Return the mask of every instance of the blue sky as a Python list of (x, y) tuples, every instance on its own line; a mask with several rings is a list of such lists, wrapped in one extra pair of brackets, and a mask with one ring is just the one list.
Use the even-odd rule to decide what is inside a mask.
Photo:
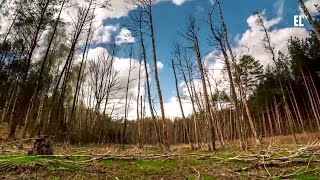
[[(169, 1), (159, 3), (154, 6), (154, 15), (156, 39), (157, 47), (158, 59), (164, 64), (164, 68), (160, 72), (160, 78), (164, 99), (166, 100), (175, 95), (174, 82), (171, 68), (169, 66), (172, 57), (171, 53), (174, 41), (183, 41), (178, 32), (183, 31), (187, 20), (190, 15), (194, 16), (195, 18), (199, 20), (201, 30), (200, 41), (203, 55), (208, 54), (213, 48), (207, 45), (207, 39), (209, 36), (208, 27), (206, 21), (208, 11), (211, 6), (210, 0), (190, 0), (181, 5), (177, 6)], [(272, 18), (276, 17), (280, 7), (276, 4), (280, 4), (284, 3), (283, 14), (284, 20), (278, 25), (282, 27), (293, 26), (293, 15), (299, 14), (297, 1), (288, 0), (284, 1), (268, 0), (266, 1), (246, 0), (237, 1), (233, 0), (223, 0), (222, 3), (223, 11), (230, 35), (232, 39), (238, 34), (242, 34), (248, 27), (246, 20), (253, 12), (258, 11), (266, 10), (266, 14), (268, 18)], [(120, 26), (124, 26), (130, 20), (126, 15), (126, 17), (110, 19), (106, 19), (104, 23), (107, 24), (120, 24)], [(148, 63), (152, 64), (152, 60)]]
[[(301, 28), (293, 27), (293, 16), (302, 14), (299, 10), (297, 0), (220, 0), (222, 4), (223, 14), (228, 28), (229, 36), (232, 46), (234, 54), (238, 57), (247, 52), (264, 65), (268, 65), (272, 63), (270, 55), (265, 50), (263, 41), (264, 35), (260, 27), (256, 22), (257, 17), (253, 15), (254, 12), (259, 11), (264, 13), (261, 14), (271, 38), (271, 42), (276, 51), (280, 51), (286, 54), (288, 40), (293, 36), (299, 38), (304, 38), (308, 37), (308, 26)], [(202, 57), (205, 62), (206, 69), (210, 69), (208, 73), (216, 80), (221, 80), (224, 75), (216, 71), (211, 71), (211, 69), (222, 69), (224, 65), (215, 49), (209, 46), (207, 40), (210, 35), (208, 25), (206, 21), (208, 12), (212, 6), (211, 2), (216, 0), (156, 0), (153, 6), (154, 30), (155, 28), (158, 61), (165, 65), (159, 72), (162, 92), (165, 104), (166, 115), (172, 117), (179, 116), (180, 109), (177, 102), (173, 74), (170, 64), (172, 57), (171, 53), (175, 42), (184, 42), (183, 37), (177, 32), (183, 32), (185, 28), (189, 16), (193, 16), (200, 27), (199, 38)], [(125, 2), (128, 0), (110, 0), (112, 11), (104, 8), (98, 8), (94, 10), (95, 19), (93, 25), (93, 44), (89, 51), (88, 60), (94, 60), (101, 54), (105, 55), (109, 54), (106, 47), (107, 44), (120, 37), (120, 42), (134, 42), (135, 38), (126, 36), (132, 34), (129, 30), (125, 28), (130, 20), (129, 15), (135, 12), (134, 7)], [(89, 6), (87, 0), (70, 0), (70, 6), (63, 11), (61, 17), (67, 23), (66, 34), (73, 34), (74, 18), (78, 16), (78, 6), (73, 5), (77, 3), (81, 7)], [(119, 86), (126, 86), (130, 62), (122, 49), (116, 56), (116, 60), (114, 64), (114, 69), (120, 73), (119, 78)], [(117, 114), (121, 116), (124, 114), (123, 98), (122, 95), (126, 93), (120, 91), (118, 96), (114, 97), (114, 102), (109, 103), (108, 110), (113, 108), (113, 104), (117, 104)], [(10, 16), (3, 16), (0, 11), (0, 34), (4, 34), (10, 26)], [(311, 13), (316, 13), (315, 4), (320, 4), (320, 0), (305, 0), (305, 4)], [(129, 115), (133, 119), (136, 114), (136, 106), (134, 101), (138, 98), (134, 97), (132, 98)], [(187, 115), (191, 113), (192, 109), (188, 100), (184, 100), (183, 104), (184, 110)], [(150, 46), (150, 42), (147, 41), (148, 50), (148, 63), (153, 70), (153, 64)], [(133, 96), (137, 95), (138, 83), (131, 83), (130, 92)], [(152, 76), (152, 94), (153, 98), (157, 98), (156, 87)], [(186, 95), (186, 86), (182, 84), (180, 88), (181, 94)], [(134, 70), (130, 77), (137, 79), (138, 71)], [(227, 89), (228, 81), (222, 81), (221, 86)], [(15, 8), (12, 2), (7, 8)], [(157, 99), (154, 105), (159, 106)], [(135, 57), (135, 63), (139, 57)], [(200, 86), (197, 90), (202, 91)], [(155, 107), (157, 113), (159, 108)], [(218, 17), (214, 16), (218, 21)], [(305, 21), (305, 25), (309, 24)]]
[[(253, 0), (222, 0), (223, 13), (229, 32), (229, 38), (236, 52), (239, 48), (239, 43), (247, 45), (252, 43), (252, 54), (255, 58), (259, 58), (263, 62), (268, 61), (268, 54), (265, 53), (262, 40), (263, 36), (258, 27), (249, 22), (249, 17), (253, 17), (253, 13), (257, 11), (261, 12), (264, 11), (263, 17), (268, 23), (273, 25), (267, 30), (269, 30), (277, 50), (281, 51), (285, 51), (287, 41), (291, 36), (306, 37), (308, 33), (305, 28), (301, 29), (293, 27), (293, 16), (300, 14), (297, 1), (293, 0), (265, 0), (261, 1)], [(164, 100), (170, 108), (178, 105), (172, 102), (172, 98), (176, 96), (173, 74), (170, 64), (172, 58), (171, 51), (175, 42), (184, 42), (183, 37), (177, 32), (183, 32), (189, 16), (196, 18), (200, 29), (199, 37), (202, 56), (204, 58), (210, 54), (214, 49), (208, 45), (208, 39), (210, 35), (208, 26), (206, 21), (208, 12), (212, 6), (210, 0), (185, 0), (181, 5), (177, 5), (172, 2), (176, 0), (162, 0), (162, 2), (156, 3), (153, 8), (154, 23), (156, 38), (157, 51), (158, 61), (162, 62), (164, 66), (159, 73)], [(103, 26), (118, 26), (117, 30), (111, 31), (111, 35), (114, 39), (130, 20), (128, 14), (134, 13), (134, 10), (122, 16), (103, 19)], [(157, 97), (154, 81), (152, 79), (152, 86), (153, 97)], [(148, 63), (153, 66), (152, 57), (149, 52)], [(125, 53), (121, 52), (117, 56), (121, 58), (125, 58)], [(151, 52), (150, 43), (147, 42), (148, 46), (148, 51)], [(309, 0), (312, 4), (320, 0)]]

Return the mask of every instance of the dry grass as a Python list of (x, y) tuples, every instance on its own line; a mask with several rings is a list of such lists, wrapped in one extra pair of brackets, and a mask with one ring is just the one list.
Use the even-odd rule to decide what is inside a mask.
[[(250, 140), (250, 146), (249, 150), (244, 152), (239, 150), (239, 141), (229, 141), (224, 148), (218, 147), (218, 152), (209, 152), (206, 144), (202, 144), (202, 149), (195, 150), (191, 150), (188, 144), (181, 144), (171, 145), (171, 152), (165, 152), (159, 147), (155, 145), (145, 145), (141, 150), (135, 145), (126, 145), (124, 150), (120, 145), (113, 144), (105, 145), (88, 144), (86, 145), (71, 145), (66, 147), (61, 143), (55, 143), (54, 148), (55, 154), (62, 155), (57, 157), (43, 158), (26, 156), (26, 152), (31, 146), (33, 142), (28, 142), (22, 143), (18, 140), (9, 142), (5, 141), (0, 142), (0, 178), (9, 179), (90, 179), (191, 179), (301, 179), (320, 179), (319, 172), (320, 165), (316, 162), (320, 157), (317, 153), (299, 156), (294, 159), (289, 157), (296, 151), (316, 140), (319, 140), (320, 134), (316, 133), (310, 133), (306, 135), (301, 134), (297, 135), (299, 144), (294, 144), (293, 136), (277, 136), (270, 138), (264, 138), (264, 146), (256, 149), (253, 144), (253, 140)], [(160, 156), (160, 159), (139, 159), (134, 158), (129, 160), (110, 159), (98, 158), (103, 155), (122, 157), (135, 157)], [(5, 139), (8, 132), (8, 128), (7, 124), (0, 124), (0, 137)], [(281, 166), (281, 161), (286, 159), (285, 166)], [(20, 137), (21, 131), (18, 131), (18, 138)]]

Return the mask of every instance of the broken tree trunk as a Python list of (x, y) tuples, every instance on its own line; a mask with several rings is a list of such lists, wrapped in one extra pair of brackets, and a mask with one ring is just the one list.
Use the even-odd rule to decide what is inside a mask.
[(32, 148), (28, 153), (28, 155), (53, 155), (53, 144), (51, 138), (48, 136), (42, 136), (38, 138), (37, 138), (34, 143)]

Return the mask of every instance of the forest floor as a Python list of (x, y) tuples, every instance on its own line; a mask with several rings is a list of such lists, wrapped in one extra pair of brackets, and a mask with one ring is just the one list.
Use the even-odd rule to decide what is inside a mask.
[(240, 151), (235, 144), (228, 145), (223, 148), (220, 147), (217, 152), (210, 152), (204, 149), (200, 150), (190, 150), (187, 145), (180, 145), (172, 146), (170, 152), (164, 152), (156, 146), (149, 145), (139, 150), (136, 146), (126, 146), (123, 151), (118, 145), (108, 146), (87, 145), (85, 146), (70, 146), (66, 148), (59, 144), (54, 145), (55, 156), (31, 156), (27, 155), (27, 150), (31, 147), (31, 143), (22, 143), (18, 141), (0, 143), (0, 179), (191, 179), (289, 179), (320, 179), (320, 142), (314, 139), (305, 143), (294, 145), (292, 144), (276, 143), (280, 140), (274, 140), (259, 149), (251, 148), (247, 151)]
[(5, 136), (7, 128), (0, 126), (0, 179), (85, 179), (166, 179), (188, 179), (192, 180), (201, 179), (207, 180), (216, 179), (320, 179), (320, 134), (297, 135), (299, 144), (295, 144), (291, 136), (279, 136), (271, 138), (264, 138), (264, 146), (258, 148), (250, 146), (246, 152), (239, 149), (238, 142), (229, 142), (225, 147), (218, 147), (218, 151), (214, 152), (207, 151), (207, 145), (198, 150), (190, 150), (188, 145), (172, 145), (170, 152), (165, 152), (155, 145), (147, 145), (140, 149), (133, 145), (127, 145), (124, 150), (118, 145), (103, 146), (93, 145), (77, 146), (73, 145), (66, 147), (58, 143), (54, 144), (54, 156), (31, 156), (26, 154), (32, 147), (32, 139), (27, 140), (7, 141), (3, 140)]

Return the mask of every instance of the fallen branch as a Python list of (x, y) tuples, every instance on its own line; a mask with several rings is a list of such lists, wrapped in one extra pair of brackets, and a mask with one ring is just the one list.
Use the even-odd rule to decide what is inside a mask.
[(197, 180), (200, 180), (201, 176), (200, 172), (196, 170), (196, 168), (192, 166), (190, 166), (192, 169), (193, 167), (193, 170), (197, 173), (198, 177), (197, 175)]

